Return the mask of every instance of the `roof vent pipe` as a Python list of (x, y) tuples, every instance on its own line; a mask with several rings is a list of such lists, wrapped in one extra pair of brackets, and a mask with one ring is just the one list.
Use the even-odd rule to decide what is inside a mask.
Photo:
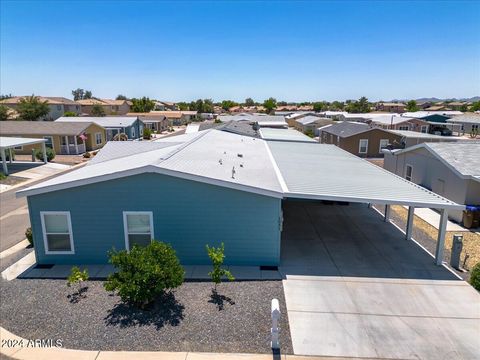
[(235, 172), (235, 168), (233, 165), (232, 170), (232, 179), (235, 179), (234, 174), (235, 176), (236, 170)]

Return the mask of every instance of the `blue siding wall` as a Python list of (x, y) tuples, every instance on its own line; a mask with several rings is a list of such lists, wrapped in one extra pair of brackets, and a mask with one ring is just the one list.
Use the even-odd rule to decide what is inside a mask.
[[(269, 197), (153, 173), (138, 175), (29, 197), (28, 201), (38, 263), (77, 264), (93, 264), (108, 263), (107, 252), (112, 248), (125, 249), (125, 242), (123, 220), (123, 211), (153, 211), (155, 239), (172, 244), (183, 264), (209, 264), (204, 244), (217, 245), (224, 241), (226, 250), (226, 264), (245, 265), (278, 265), (280, 258), (280, 234), (281, 200)], [(70, 211), (75, 251), (75, 255), (45, 255), (40, 215), (40, 211)]]

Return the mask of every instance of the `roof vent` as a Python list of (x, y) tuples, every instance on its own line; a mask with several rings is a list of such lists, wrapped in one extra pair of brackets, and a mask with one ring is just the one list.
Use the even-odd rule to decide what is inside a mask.
[(222, 159), (219, 159), (219, 164), (222, 165), (223, 164)]
[(232, 168), (232, 179), (235, 179), (235, 176), (234, 176), (236, 172), (235, 169), (234, 165)]
[(243, 154), (238, 153), (237, 155), (239, 158), (243, 158)]

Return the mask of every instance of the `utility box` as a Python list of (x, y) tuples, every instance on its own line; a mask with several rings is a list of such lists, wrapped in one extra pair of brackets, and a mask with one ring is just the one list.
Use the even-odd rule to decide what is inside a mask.
[(460, 264), (460, 258), (463, 247), (463, 235), (457, 234), (453, 235), (453, 240), (451, 252), (451, 256), (450, 263), (452, 267), (458, 270), (460, 270), (461, 269)]

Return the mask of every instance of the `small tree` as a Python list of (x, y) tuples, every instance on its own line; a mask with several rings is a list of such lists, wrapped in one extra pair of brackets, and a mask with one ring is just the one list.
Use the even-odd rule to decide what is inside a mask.
[(106, 115), (104, 108), (100, 105), (98, 104), (96, 104), (92, 106), (92, 110), (91, 112), (92, 116), (95, 116), (102, 117)]
[(64, 113), (63, 116), (66, 117), (77, 117), (78, 115), (78, 114), (72, 111), (68, 111)]
[(224, 261), (225, 257), (224, 252), (224, 243), (222, 242), (220, 247), (217, 248), (213, 247), (209, 247), (207, 243), (206, 247), (207, 253), (209, 257), (212, 262), (213, 270), (208, 273), (215, 285), (213, 290), (216, 291), (217, 284), (220, 284), (224, 275), (229, 281), (233, 281), (234, 278), (230, 271), (222, 268)]
[(28, 227), (25, 232), (25, 234), (26, 238), (31, 246), (33, 246), (33, 233), (31, 227)]
[(264, 101), (263, 106), (266, 109), (267, 113), (272, 113), (273, 111), (277, 106), (277, 102), (275, 98), (270, 97), (270, 98)]
[[(55, 151), (49, 147), (46, 147), (46, 151), (47, 159), (48, 162), (52, 161), (55, 157), (56, 155)], [(44, 155), (43, 151), (36, 151), (35, 154), (36, 158), (41, 161), (45, 160), (44, 159)]]
[(78, 286), (78, 290), (81, 288), (82, 282), (87, 281), (89, 277), (87, 268), (86, 270), (85, 268), (82, 272), (79, 267), (75, 266), (73, 266), (71, 270), (71, 272), (67, 279), (67, 286), (70, 287), (73, 285), (77, 284)]
[(473, 267), (473, 268), (471, 272), (470, 283), (477, 291), (480, 291), (480, 262)]
[(419, 109), (415, 100), (411, 100), (407, 102), (406, 106), (406, 110), (410, 112), (414, 112), (419, 110)]
[(152, 136), (152, 130), (148, 128), (144, 128), (143, 133), (143, 139), (148, 140), (150, 140)]
[(22, 120), (33, 121), (37, 120), (49, 114), (49, 107), (47, 101), (42, 101), (36, 96), (33, 95), (31, 96), (20, 99), (17, 107), (17, 111), (19, 115)]
[(128, 100), (126, 96), (121, 94), (119, 94), (118, 96), (117, 94), (116, 100)]
[(9, 120), (10, 116), (9, 112), (9, 108), (7, 106), (1, 105), (0, 106), (0, 121), (5, 121)]
[(185, 272), (179, 261), (173, 248), (168, 244), (153, 240), (148, 246), (142, 247), (135, 244), (129, 253), (127, 250), (117, 251), (113, 250), (109, 252), (110, 263), (119, 270), (110, 275), (104, 285), (106, 291), (116, 291), (123, 301), (134, 305), (143, 308), (155, 300), (159, 295), (163, 294), (166, 290), (170, 290), (179, 286), (183, 283)]
[(139, 99), (135, 98), (131, 99), (132, 103), (131, 110), (133, 112), (143, 113), (152, 111), (155, 107), (155, 102), (147, 97), (143, 97)]

